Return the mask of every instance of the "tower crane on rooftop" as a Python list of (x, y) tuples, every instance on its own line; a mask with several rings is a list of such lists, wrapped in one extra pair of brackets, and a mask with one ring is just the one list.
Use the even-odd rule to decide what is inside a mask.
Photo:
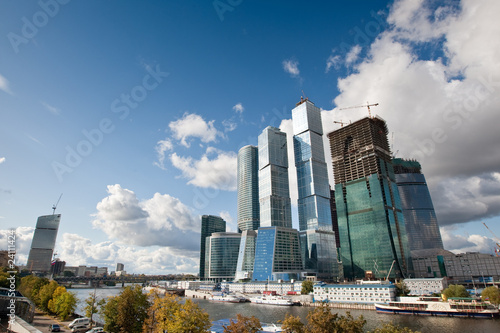
[(336, 123), (341, 125), (342, 128), (343, 126), (349, 124), (341, 121), (333, 121), (333, 123)]
[(373, 106), (378, 106), (379, 104), (380, 103), (371, 104), (370, 105), (368, 101), (366, 105), (363, 105), (355, 106), (340, 108), (339, 110), (353, 109), (354, 108), (366, 107), (368, 108), (369, 118), (372, 118), (371, 113), (370, 107)]
[(497, 257), (500, 256), (500, 240), (486, 224), (485, 222), (482, 222), (483, 224), (490, 232), (495, 238), (496, 239), (495, 243), (497, 248), (495, 250), (495, 254)]

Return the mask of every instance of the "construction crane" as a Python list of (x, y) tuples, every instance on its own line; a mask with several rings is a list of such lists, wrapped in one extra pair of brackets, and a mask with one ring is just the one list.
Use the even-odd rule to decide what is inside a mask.
[(487, 226), (485, 222), (482, 222), (483, 224), (490, 232), (496, 239), (497, 241), (495, 243), (497, 248), (495, 250), (495, 254), (498, 258), (500, 255), (500, 241), (499, 239), (491, 229)]
[(52, 206), (53, 212), (53, 216), (55, 213), (55, 211), (60, 200), (63, 194), (61, 192), (61, 194), (57, 202), (57, 203)]
[(348, 124), (341, 121), (333, 121), (333, 123), (337, 123), (341, 125), (342, 128), (345, 124), (346, 125)]
[(366, 107), (368, 108), (369, 118), (372, 118), (371, 113), (370, 107), (373, 106), (378, 106), (379, 104), (380, 103), (371, 104), (370, 105), (368, 101), (366, 105), (364, 105), (354, 106), (337, 109), (340, 110), (352, 109), (355, 108)]
[(385, 280), (387, 281), (388, 280), (391, 273), (394, 265), (396, 261), (397, 260), (393, 260), (393, 261), (390, 268), (389, 273), (388, 272), (387, 276)]

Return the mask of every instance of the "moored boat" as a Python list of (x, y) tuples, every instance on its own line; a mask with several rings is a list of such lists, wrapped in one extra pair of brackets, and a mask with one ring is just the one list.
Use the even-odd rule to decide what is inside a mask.
[(374, 304), (378, 313), (384, 313), (438, 316), (461, 317), (484, 318), (494, 318), (499, 316), (499, 309), (489, 303), (483, 302), (468, 298), (451, 298), (446, 301), (442, 301), (438, 298), (431, 298), (421, 297), (415, 298), (405, 297), (400, 301), (383, 304)]
[(222, 293), (213, 293), (209, 298), (209, 300), (213, 301), (226, 302), (235, 303), (244, 302), (246, 301), (242, 298), (238, 296), (232, 294), (224, 293), (220, 292)]
[(274, 295), (261, 295), (263, 296), (259, 296), (251, 298), (250, 299), (251, 303), (262, 304), (278, 305), (283, 306), (289, 306), (293, 305), (293, 302), (288, 298), (282, 296)]

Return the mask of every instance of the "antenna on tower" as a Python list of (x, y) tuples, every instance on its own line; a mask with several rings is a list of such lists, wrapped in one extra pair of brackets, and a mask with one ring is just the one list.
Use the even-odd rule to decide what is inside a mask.
[(63, 194), (62, 192), (61, 194), (57, 202), (57, 203), (52, 206), (53, 212), (53, 216), (55, 213), (55, 211), (60, 200)]

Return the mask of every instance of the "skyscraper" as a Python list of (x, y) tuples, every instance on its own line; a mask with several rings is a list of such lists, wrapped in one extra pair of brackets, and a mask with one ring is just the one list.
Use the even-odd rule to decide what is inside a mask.
[(378, 117), (372, 118), (366, 117), (328, 134), (334, 171), (336, 203), (343, 265), (345, 277), (351, 279), (363, 277), (370, 271), (377, 278), (385, 277), (390, 273), (390, 277), (404, 277), (412, 268), (412, 264), (403, 214), (398, 189), (396, 184), (387, 135), (388, 131), (385, 121)]
[(210, 280), (219, 282), (223, 280), (230, 280), (234, 279), (237, 265), (241, 234), (232, 232), (216, 232), (206, 238), (206, 246), (205, 271), (204, 278)]
[(221, 217), (209, 215), (203, 215), (201, 222), (201, 231), (200, 254), (200, 269), (199, 273), (200, 279), (205, 279), (205, 270), (206, 238), (210, 236), (215, 232), (226, 232), (226, 223)]
[(241, 148), (238, 153), (237, 176), (237, 216), (238, 228), (242, 233), (236, 272), (235, 280), (248, 279), (252, 278), (253, 267), (255, 256), (255, 242), (257, 234), (256, 231), (260, 225), (260, 211), (258, 181), (258, 148), (255, 146), (248, 145)]
[(257, 237), (253, 279), (261, 281), (266, 280), (288, 280), (298, 278), (302, 269), (302, 261), (300, 255), (300, 249), (297, 230), (292, 228), (290, 194), (289, 192), (287, 145), (286, 134), (273, 127), (266, 127), (258, 137), (259, 157), (259, 180), (260, 226)]
[(332, 222), (330, 202), (330, 193), (327, 168), (323, 143), (323, 130), (320, 109), (306, 98), (301, 100), (292, 111), (293, 128), (294, 135), (293, 139), (298, 188), (298, 208), (301, 248), (304, 265), (306, 270), (324, 280), (332, 280), (338, 277), (339, 273), (335, 240), (335, 235), (332, 229)]
[(425, 178), (421, 171), (421, 167), (420, 163), (414, 160), (407, 160), (396, 158), (393, 162), (396, 181), (399, 191), (409, 243), (410, 249), (412, 251), (435, 249), (443, 249), (443, 244), (437, 220), (432, 201)]
[(28, 258), (27, 265), (28, 270), (32, 272), (49, 272), (51, 269), (51, 263), (58, 230), (61, 218), (61, 214), (55, 214), (51, 215), (47, 215), (38, 217), (36, 227), (32, 241), (31, 247)]
[(248, 145), (243, 147), (239, 151), (237, 161), (237, 221), (239, 230), (257, 230), (260, 225), (259, 194), (258, 165), (258, 148), (255, 146)]

